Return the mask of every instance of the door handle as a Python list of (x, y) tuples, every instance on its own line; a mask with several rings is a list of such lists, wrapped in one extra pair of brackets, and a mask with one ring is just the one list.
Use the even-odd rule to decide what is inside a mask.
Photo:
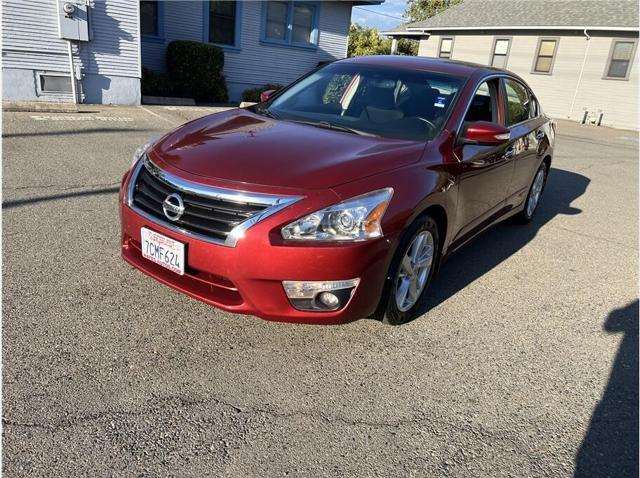
[(536, 137), (539, 141), (540, 140), (544, 139), (545, 135), (544, 131), (541, 130), (536, 133)]
[(513, 147), (510, 147), (506, 149), (504, 154), (504, 158), (509, 159), (513, 157), (515, 152)]

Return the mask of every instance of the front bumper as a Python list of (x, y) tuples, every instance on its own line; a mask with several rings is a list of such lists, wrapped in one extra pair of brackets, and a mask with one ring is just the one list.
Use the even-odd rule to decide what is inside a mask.
[[(374, 312), (379, 302), (394, 242), (393, 238), (387, 237), (372, 241), (349, 244), (325, 245), (287, 244), (279, 236), (280, 227), (308, 212), (309, 205), (295, 205), (253, 226), (235, 247), (227, 247), (184, 236), (144, 217), (129, 207), (120, 195), (121, 253), (125, 261), (153, 278), (190, 296), (227, 311), (258, 316), (264, 319), (277, 321), (320, 324), (334, 324), (348, 322), (369, 316)], [(345, 280), (359, 278), (360, 282), (345, 307), (336, 311), (300, 311), (292, 306), (283, 287), (282, 281), (322, 281)], [(144, 258), (140, 248), (140, 231), (143, 226), (186, 244), (186, 262), (185, 275), (180, 276)]]

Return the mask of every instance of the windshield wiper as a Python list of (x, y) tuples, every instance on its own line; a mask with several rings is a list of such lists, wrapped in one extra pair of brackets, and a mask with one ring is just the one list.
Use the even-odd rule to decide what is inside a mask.
[(302, 120), (295, 120), (291, 119), (290, 121), (297, 123), (304, 124), (316, 127), (346, 132), (359, 135), (369, 136), (373, 136), (375, 135), (359, 130), (355, 129), (345, 126), (333, 123), (326, 121), (318, 121), (318, 122)]

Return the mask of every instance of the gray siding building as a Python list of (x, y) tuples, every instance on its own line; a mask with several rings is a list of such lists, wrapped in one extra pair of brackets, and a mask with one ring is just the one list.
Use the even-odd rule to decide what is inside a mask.
[(384, 34), (396, 39), (406, 37), (420, 40), (418, 55), (474, 62), (508, 69), (521, 76), (529, 83), (540, 100), (546, 113), (554, 117), (638, 130), (638, 91), (639, 81), (637, 55), (638, 33), (638, 2), (634, 0), (466, 0), (425, 21), (403, 25)]
[[(225, 55), (225, 73), (231, 101), (239, 101), (245, 89), (270, 83), (287, 84), (323, 61), (335, 60), (346, 56), (351, 10), (354, 4), (379, 4), (385, 0), (363, 1), (172, 1), (150, 0), (2, 0), (2, 43), (3, 99), (72, 102), (75, 85), (77, 102), (88, 103), (138, 104), (141, 100), (141, 67), (158, 72), (165, 72), (165, 54), (167, 46), (172, 40), (193, 40), (213, 44), (223, 48)], [(60, 36), (59, 21), (65, 17), (64, 4), (74, 4), (80, 13), (86, 11), (88, 35), (86, 39), (70, 41)], [(75, 73), (73, 86), (70, 77), (72, 63)]]
[[(165, 70), (165, 49), (170, 40), (187, 39), (211, 43), (223, 48), (225, 52), (225, 64), (224, 71), (231, 100), (238, 101), (245, 89), (270, 83), (287, 84), (316, 66), (320, 61), (329, 61), (346, 57), (352, 2), (271, 2), (249, 1), (245, 2), (227, 2), (231, 8), (225, 12), (225, 18), (213, 11), (215, 2), (166, 2), (158, 15), (158, 21), (163, 23), (157, 36), (142, 34), (142, 65), (159, 73)], [(214, 24), (217, 16), (226, 23), (227, 29), (221, 32)]]
[[(58, 18), (60, 8), (56, 0), (2, 0), (2, 50), (3, 100), (29, 100), (73, 102), (70, 76), (69, 42), (59, 36)], [(71, 55), (75, 70), (78, 102), (89, 103), (140, 104), (140, 39), (138, 23), (138, 4), (129, 0), (96, 0), (90, 8), (91, 15), (88, 23), (89, 41), (73, 41)]]

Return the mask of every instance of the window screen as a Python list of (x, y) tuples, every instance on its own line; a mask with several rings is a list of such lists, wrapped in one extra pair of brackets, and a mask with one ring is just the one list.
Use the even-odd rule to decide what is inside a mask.
[(543, 73), (551, 73), (554, 58), (557, 44), (557, 40), (553, 39), (542, 39), (539, 43), (536, 61), (534, 67), (534, 72)]
[(626, 78), (628, 74), (634, 49), (635, 43), (631, 41), (615, 41), (612, 50), (606, 76), (612, 78)]

